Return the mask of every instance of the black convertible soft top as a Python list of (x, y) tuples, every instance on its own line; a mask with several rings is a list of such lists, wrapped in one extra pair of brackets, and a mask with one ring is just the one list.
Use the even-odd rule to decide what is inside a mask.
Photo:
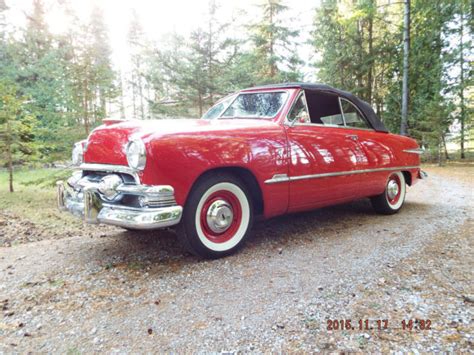
[(287, 83), (268, 85), (253, 87), (242, 91), (247, 91), (259, 89), (282, 88), (300, 88), (309, 91), (330, 93), (335, 94), (346, 99), (350, 101), (357, 106), (364, 115), (371, 125), (373, 129), (377, 131), (384, 132), (389, 132), (385, 126), (368, 103), (360, 99), (354, 95), (346, 91), (340, 90), (325, 84), (296, 82), (291, 83)]

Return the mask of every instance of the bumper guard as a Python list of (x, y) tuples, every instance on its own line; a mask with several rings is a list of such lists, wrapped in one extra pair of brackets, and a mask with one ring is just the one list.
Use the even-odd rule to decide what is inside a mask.
[[(100, 196), (98, 183), (90, 182), (84, 182), (81, 180), (74, 188), (62, 181), (57, 181), (57, 202), (58, 208), (62, 211), (67, 211), (83, 219), (85, 222), (93, 224), (101, 223), (118, 226), (131, 229), (144, 230), (163, 228), (175, 225), (180, 222), (182, 214), (182, 207), (178, 205), (167, 206), (163, 207), (132, 207), (123, 205), (104, 202)], [(153, 201), (160, 200), (167, 201), (174, 200), (174, 189), (170, 186), (161, 186), (129, 185), (123, 184), (117, 187), (117, 193), (139, 196), (146, 201), (150, 200)]]

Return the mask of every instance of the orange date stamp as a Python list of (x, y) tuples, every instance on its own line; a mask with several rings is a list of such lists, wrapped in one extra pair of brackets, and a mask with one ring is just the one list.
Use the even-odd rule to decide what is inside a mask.
[[(390, 328), (390, 323), (388, 319), (360, 319), (356, 320), (348, 319), (327, 319), (327, 331), (356, 331), (385, 330)], [(431, 330), (432, 322), (428, 319), (404, 319), (399, 322), (396, 322), (396, 327), (404, 331)]]

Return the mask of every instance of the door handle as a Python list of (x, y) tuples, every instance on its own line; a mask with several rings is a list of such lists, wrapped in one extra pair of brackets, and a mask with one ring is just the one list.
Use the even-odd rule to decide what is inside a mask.
[(354, 141), (357, 141), (358, 140), (358, 136), (356, 135), (346, 135), (346, 138), (348, 138)]

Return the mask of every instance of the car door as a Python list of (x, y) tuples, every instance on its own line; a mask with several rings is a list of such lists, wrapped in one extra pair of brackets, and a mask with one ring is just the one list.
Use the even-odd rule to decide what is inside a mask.
[(357, 170), (360, 163), (362, 153), (357, 141), (357, 136), (350, 130), (345, 129), (344, 119), (340, 109), (339, 99), (336, 95), (322, 94), (311, 102), (312, 108), (308, 106), (305, 92), (303, 90), (295, 102), (287, 117), (286, 131), (289, 147), (289, 175), (290, 179), (289, 210), (291, 212), (324, 206), (353, 199), (358, 193), (359, 176), (350, 172)]
[(357, 138), (359, 149), (362, 153), (359, 158), (358, 169), (362, 173), (358, 174), (359, 182), (358, 192), (361, 197), (376, 195), (382, 193), (385, 187), (386, 181), (390, 172), (379, 169), (392, 165), (393, 159), (393, 153), (387, 141), (387, 133), (376, 132), (370, 125), (360, 110), (351, 102), (340, 97), (341, 107), (343, 112), (345, 124), (348, 133)]

